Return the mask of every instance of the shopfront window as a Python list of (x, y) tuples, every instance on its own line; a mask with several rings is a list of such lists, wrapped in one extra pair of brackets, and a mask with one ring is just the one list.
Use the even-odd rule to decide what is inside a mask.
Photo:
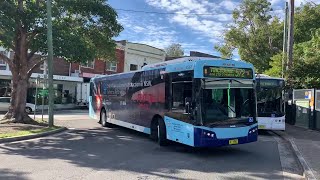
[(11, 84), (10, 86), (11, 80), (5, 80), (1, 79), (0, 82), (0, 97), (10, 97), (11, 95)]
[[(52, 86), (54, 87), (53, 91), (54, 97), (54, 104), (74, 104), (75, 102), (75, 95), (76, 83), (71, 83), (61, 82), (57, 82)], [(31, 82), (28, 90), (27, 101), (29, 103), (35, 103), (35, 100), (37, 100), (37, 105), (48, 105), (48, 90), (47, 88), (43, 88), (43, 81), (38, 84), (35, 83), (35, 82)]]

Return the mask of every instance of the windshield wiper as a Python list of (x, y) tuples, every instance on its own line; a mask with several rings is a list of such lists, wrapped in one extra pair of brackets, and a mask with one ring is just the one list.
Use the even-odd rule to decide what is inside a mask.
[(216, 121), (211, 123), (206, 124), (207, 126), (212, 127), (227, 125), (243, 124), (247, 125), (249, 124), (253, 124), (249, 122), (248, 123), (248, 119), (247, 117), (245, 118), (235, 118), (223, 120)]
[(228, 105), (227, 106), (233, 113), (237, 113)]

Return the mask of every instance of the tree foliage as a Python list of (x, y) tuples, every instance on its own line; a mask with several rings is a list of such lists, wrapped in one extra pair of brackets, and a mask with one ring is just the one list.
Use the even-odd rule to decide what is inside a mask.
[[(318, 17), (320, 16), (320, 5), (316, 5), (311, 3), (307, 3), (301, 7), (297, 8), (295, 16), (294, 39), (293, 62), (293, 67), (288, 72), (284, 71), (285, 76), (288, 80), (287, 85), (292, 88), (311, 88), (320, 87), (320, 70), (319, 72), (320, 65), (319, 61), (320, 57), (320, 21)], [(278, 54), (272, 57), (272, 61), (270, 63), (271, 68), (264, 72), (272, 76), (276, 76), (280, 77), (281, 71), (282, 53), (278, 53)]]
[[(54, 55), (59, 57), (63, 57), (70, 61), (84, 61), (91, 60), (95, 58), (106, 58), (114, 55), (115, 44), (111, 37), (117, 36), (123, 27), (116, 21), (117, 13), (103, 0), (53, 0), (52, 12), (53, 20), (53, 33)], [(19, 35), (17, 31), (18, 25), (20, 30), (26, 32), (26, 48), (32, 54), (36, 52), (45, 55), (47, 54), (47, 42), (46, 5), (46, 1), (36, 0), (27, 0), (21, 1), (8, 0), (0, 2), (0, 45), (10, 49), (15, 50), (17, 44), (16, 39)], [(22, 4), (20, 9), (19, 4)]]
[(181, 45), (179, 44), (172, 44), (165, 49), (166, 55), (168, 57), (180, 57), (184, 55), (184, 50), (183, 50)]
[[(62, 57), (71, 62), (85, 62), (96, 58), (107, 59), (115, 54), (116, 43), (111, 38), (118, 35), (123, 28), (117, 21), (117, 14), (111, 6), (104, 0), (53, 0), (52, 5), (53, 42), (54, 52), (54, 56)], [(0, 45), (14, 52), (14, 58), (10, 59), (0, 53), (0, 58), (4, 60), (9, 66), (12, 73), (12, 90), (11, 107), (6, 117), (10, 118), (13, 117), (17, 122), (22, 122), (25, 117), (24, 112), (28, 84), (28, 80), (31, 75), (33, 69), (39, 65), (41, 61), (33, 58), (35, 54), (47, 55), (47, 48), (46, 1), (40, 0), (2, 0), (0, 3)]]
[(269, 69), (264, 72), (265, 74), (275, 77), (282, 77), (282, 68), (285, 68), (285, 62), (282, 66), (283, 55), (284, 54), (280, 53), (275, 55), (271, 58), (270, 65), (272, 68)]
[(320, 28), (320, 6), (310, 2), (300, 7), (296, 8), (295, 12), (294, 27), (294, 39), (295, 43), (300, 43), (305, 42), (311, 40), (313, 31)]
[(294, 49), (295, 54), (294, 59), (294, 66), (288, 73), (288, 78), (291, 82), (290, 86), (294, 88), (313, 88), (320, 87), (320, 33), (320, 29), (317, 29), (311, 33), (311, 37), (312, 37), (310, 41), (304, 42), (296, 45)]
[(216, 46), (216, 49), (220, 51), (221, 54), (229, 56), (236, 47), (239, 52), (240, 58), (253, 64), (258, 72), (263, 72), (269, 68), (269, 63), (272, 56), (280, 52), (282, 48), (282, 36), (283, 36), (281, 23), (279, 19), (270, 15), (270, 10), (272, 12), (271, 3), (266, 0), (245, 0), (240, 4), (239, 8), (235, 9), (233, 13), (233, 25), (230, 26), (229, 30), (227, 30), (224, 36), (225, 44), (221, 46)]
[(225, 59), (231, 59), (233, 57), (233, 53), (232, 53), (234, 49), (232, 47), (225, 44), (224, 44), (220, 46), (219, 45), (215, 45), (214, 48), (216, 50), (221, 53), (221, 57)]

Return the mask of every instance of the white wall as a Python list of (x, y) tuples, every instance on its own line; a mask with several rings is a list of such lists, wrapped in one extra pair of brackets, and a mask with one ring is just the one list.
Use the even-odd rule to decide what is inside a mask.
[(124, 45), (125, 52), (124, 71), (125, 72), (131, 71), (130, 70), (130, 64), (133, 64), (138, 66), (138, 70), (146, 63), (147, 65), (161, 62), (165, 61), (165, 51), (154, 47), (143, 44), (126, 42), (125, 47)]

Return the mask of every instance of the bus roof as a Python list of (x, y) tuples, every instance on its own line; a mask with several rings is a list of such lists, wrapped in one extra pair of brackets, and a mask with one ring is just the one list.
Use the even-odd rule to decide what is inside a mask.
[(236, 64), (236, 67), (241, 66), (245, 66), (248, 68), (253, 68), (252, 64), (244, 61), (238, 60), (240, 61), (224, 59), (220, 58), (200, 57), (181, 57), (183, 58), (178, 58), (176, 59), (158, 63), (147, 65), (142, 68), (142, 70), (149, 70), (163, 68), (173, 69), (169, 67), (183, 66), (186, 65), (191, 65), (193, 66), (198, 63), (198, 64), (205, 63), (212, 65), (222, 66), (222, 63), (220, 62), (224, 62), (226, 64)]
[(263, 79), (278, 80), (286, 80), (284, 78), (274, 77), (264, 74), (256, 74), (256, 78)]
[(197, 67), (202, 69), (204, 65), (205, 66), (215, 66), (228, 67), (232, 67), (247, 68), (254, 69), (253, 65), (250, 63), (243, 61), (229, 60), (220, 58), (198, 57), (181, 57), (183, 58), (178, 58), (173, 60), (152, 64), (144, 66), (141, 70), (129, 72), (115, 74), (109, 75), (100, 76), (92, 78), (91, 81), (94, 79), (99, 79), (107, 76), (110, 77), (122, 75), (122, 77), (123, 77), (132, 73), (142, 71), (161, 69), (164, 69), (164, 73), (169, 72), (175, 72), (193, 70)]

